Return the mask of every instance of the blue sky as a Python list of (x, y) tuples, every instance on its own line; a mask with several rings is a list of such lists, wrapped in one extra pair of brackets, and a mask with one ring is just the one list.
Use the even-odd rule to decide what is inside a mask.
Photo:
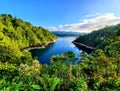
[[(82, 31), (88, 32), (91, 30), (97, 29), (102, 27), (108, 25), (116, 24), (120, 22), (120, 0), (0, 0), (0, 14), (7, 13), (7, 14), (11, 14), (26, 21), (28, 21), (32, 23), (33, 25), (38, 26), (42, 26), (54, 31), (56, 30), (77, 31), (84, 32)], [(91, 27), (90, 28), (91, 24), (92, 24), (96, 25)], [(101, 19), (107, 20), (105, 21), (101, 21)], [(103, 22), (106, 24), (101, 24), (101, 22)], [(100, 22), (97, 21), (100, 20)], [(93, 22), (94, 20), (94, 23)], [(111, 22), (113, 23), (110, 23)], [(100, 24), (102, 25), (99, 25)]]

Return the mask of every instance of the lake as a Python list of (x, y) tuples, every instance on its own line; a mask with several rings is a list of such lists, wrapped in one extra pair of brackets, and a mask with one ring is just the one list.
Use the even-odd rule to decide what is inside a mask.
[(77, 60), (73, 63), (75, 64), (80, 60), (80, 56), (79, 55), (81, 51), (81, 50), (78, 49), (78, 48), (71, 42), (77, 38), (75, 37), (71, 36), (73, 37), (58, 37), (55, 43), (50, 44), (45, 47), (46, 48), (40, 49), (34, 49), (29, 51), (31, 52), (33, 57), (37, 57), (41, 64), (50, 64), (50, 59), (52, 55), (58, 55), (64, 52), (71, 51), (73, 51), (78, 59), (79, 60)]

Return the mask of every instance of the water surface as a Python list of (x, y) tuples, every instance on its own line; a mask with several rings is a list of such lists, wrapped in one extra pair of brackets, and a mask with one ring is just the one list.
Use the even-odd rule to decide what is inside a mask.
[[(73, 51), (75, 53), (76, 57), (80, 59), (79, 53), (82, 51), (80, 50), (76, 47), (75, 46), (75, 45), (71, 42), (77, 38), (75, 37), (58, 37), (55, 43), (50, 44), (45, 47), (47, 48), (42, 49), (38, 49), (30, 50), (30, 52), (31, 52), (33, 57), (35, 57), (35, 56), (39, 58), (37, 59), (41, 62), (39, 63), (46, 64), (50, 64), (50, 59), (52, 55), (58, 55), (64, 52), (71, 51)], [(77, 63), (78, 60), (74, 62), (75, 63)]]

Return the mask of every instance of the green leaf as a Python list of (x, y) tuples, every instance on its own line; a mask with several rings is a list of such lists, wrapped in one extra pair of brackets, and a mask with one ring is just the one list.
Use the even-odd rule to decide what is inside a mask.
[(50, 91), (54, 91), (54, 90), (58, 83), (59, 84), (60, 83), (60, 79), (59, 78), (56, 78), (52, 79), (53, 81), (50, 86)]
[(35, 89), (41, 89), (39, 85), (34, 84), (31, 86)]

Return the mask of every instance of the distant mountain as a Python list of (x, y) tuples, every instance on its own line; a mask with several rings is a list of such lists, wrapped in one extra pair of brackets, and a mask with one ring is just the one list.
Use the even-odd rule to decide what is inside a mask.
[(58, 36), (80, 36), (82, 34), (86, 34), (84, 33), (76, 32), (72, 32), (60, 31), (53, 31), (52, 33)]

